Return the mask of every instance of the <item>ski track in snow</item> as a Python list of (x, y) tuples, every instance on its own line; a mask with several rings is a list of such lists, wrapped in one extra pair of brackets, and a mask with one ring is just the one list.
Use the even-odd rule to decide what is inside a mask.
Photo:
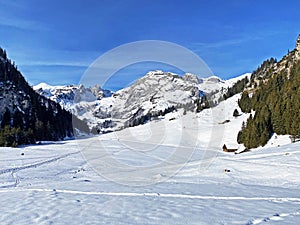
[(129, 197), (149, 197), (172, 198), (194, 199), (207, 200), (231, 200), (254, 201), (265, 201), (286, 202), (300, 202), (300, 198), (292, 197), (254, 197), (232, 196), (217, 196), (199, 195), (195, 195), (167, 193), (154, 193), (148, 192), (144, 193), (132, 192), (100, 192), (88, 191), (66, 190), (51, 189), (35, 188), (27, 188), (29, 189), (22, 188), (17, 189), (0, 189), (0, 193), (15, 192), (27, 192), (31, 191), (38, 192), (44, 192), (65, 193), (70, 194), (91, 195), (106, 196)]
[[(144, 198), (151, 197), (155, 199), (187, 199), (215, 201), (223, 201), (225, 206), (227, 201), (256, 201), (281, 202), (288, 202), (296, 204), (300, 204), (300, 198), (272, 197), (254, 197), (232, 196), (217, 196), (199, 195), (195, 195), (167, 193), (154, 193), (148, 192), (144, 193), (132, 192), (104, 192), (86, 191), (49, 189), (37, 188), (8, 188), (6, 189), (0, 189), (0, 193), (30, 192), (35, 193), (39, 192), (42, 193), (53, 193), (55, 197), (61, 194), (70, 194), (78, 197), (78, 196), (82, 195), (91, 196), (104, 196), (115, 197), (116, 200), (109, 201), (111, 204), (111, 201), (115, 202), (121, 200), (118, 198), (127, 197), (133, 197)], [(300, 214), (300, 208), (294, 212), (274, 213), (272, 215), (261, 218), (253, 218), (248, 220), (244, 225), (267, 224), (265, 223), (279, 222), (280, 225), (288, 221), (292, 217), (298, 217)], [(106, 206), (109, 207), (109, 205)]]
[(81, 152), (79, 151), (70, 153), (57, 157), (47, 160), (38, 163), (30, 164), (18, 167), (9, 168), (1, 170), (0, 171), (0, 175), (7, 173), (13, 172), (12, 173), (22, 170), (32, 168), (36, 168), (40, 166), (52, 163), (59, 160), (67, 157), (71, 155), (78, 154)]

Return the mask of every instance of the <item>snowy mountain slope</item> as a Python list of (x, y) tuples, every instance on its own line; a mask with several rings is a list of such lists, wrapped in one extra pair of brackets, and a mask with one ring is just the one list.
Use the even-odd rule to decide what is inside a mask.
[(232, 78), (228, 80), (223, 80), (215, 76), (214, 76), (207, 78), (201, 78), (202, 82), (198, 85), (200, 89), (204, 91), (208, 97), (210, 101), (214, 103), (214, 104), (218, 104), (223, 97), (223, 95), (227, 93), (228, 89), (232, 87), (239, 81), (245, 78), (246, 76), (249, 80), (251, 76), (251, 73), (245, 73), (245, 74)]
[(167, 111), (186, 106), (194, 108), (194, 102), (201, 97), (201, 91), (197, 88), (196, 83), (186, 80), (175, 74), (159, 72), (149, 72), (147, 75), (139, 79), (131, 86), (116, 92), (113, 97), (114, 99), (111, 109), (111, 119), (124, 120), (125, 126), (131, 126), (135, 124), (135, 120), (139, 120), (146, 116), (150, 117), (162, 115)]
[(96, 85), (97, 93), (103, 93), (95, 95), (92, 88), (86, 88), (81, 85), (79, 87), (73, 86), (59, 86), (55, 87), (44, 84), (36, 85), (34, 89), (45, 96), (60, 103), (64, 107), (80, 118), (88, 121), (91, 127), (95, 127), (99, 128), (103, 131), (110, 130), (116, 130), (142, 123), (150, 118), (159, 116), (178, 108), (184, 108), (192, 111), (195, 107), (195, 102), (200, 99), (202, 95), (210, 95), (210, 97), (215, 103), (235, 82), (250, 74), (245, 74), (240, 77), (225, 81), (215, 76), (207, 78), (203, 78), (199, 79), (196, 75), (188, 74), (181, 76), (173, 73), (160, 71), (150, 71), (143, 77), (138, 80), (132, 85), (126, 88), (119, 90), (110, 97), (102, 98), (109, 95)]
[[(92, 87), (87, 88), (82, 85), (77, 86), (73, 85), (63, 86), (53, 86), (43, 83), (41, 83), (33, 87), (36, 92), (58, 103), (64, 108), (67, 110), (72, 111), (72, 108), (74, 104), (74, 101), (79, 101), (93, 102), (95, 101), (111, 95), (111, 91), (101, 89), (100, 87), (96, 85)], [(81, 98), (76, 100), (74, 100), (75, 96)]]
[[(97, 224), (266, 224), (297, 224), (300, 218), (299, 196), (300, 176), (300, 169), (298, 165), (300, 154), (300, 143), (283, 144), (280, 136), (268, 147), (238, 155), (221, 152), (223, 142), (233, 147), (237, 146), (235, 134), (248, 115), (244, 114), (236, 118), (231, 115), (237, 106), (238, 94), (211, 109), (206, 109), (196, 115), (189, 112), (185, 115), (171, 113), (166, 115), (167, 118), (178, 117), (173, 120), (152, 121), (146, 124), (87, 139), (51, 143), (19, 148), (0, 148), (0, 211), (0, 224), (7, 224)], [(150, 180), (153, 184), (137, 187), (108, 181), (107, 177), (129, 182), (135, 180), (134, 172), (155, 166), (160, 162), (168, 160), (177, 148), (182, 153), (192, 148), (194, 154), (183, 164), (170, 163), (154, 170), (154, 176), (140, 176), (142, 182)], [(97, 174), (94, 165), (86, 161), (86, 155), (82, 146), (89, 146), (93, 158), (102, 158), (102, 162), (109, 162), (109, 156), (126, 165), (131, 165), (135, 170), (127, 173), (117, 170), (110, 170), (110, 174), (105, 174), (105, 168), (113, 166), (106, 163), (102, 170)], [(180, 155), (175, 155), (173, 162), (181, 162)], [(227, 119), (231, 122), (221, 123)]]
[(212, 92), (221, 90), (222, 88), (225, 89), (233, 86), (237, 81), (241, 80), (246, 77), (250, 78), (251, 74), (252, 73), (246, 73), (241, 75), (227, 80), (223, 80), (216, 76), (214, 76), (206, 78), (202, 78), (201, 77), (199, 86), (201, 90), (202, 90), (206, 93), (210, 93)]
[[(190, 74), (186, 74), (182, 76), (168, 72), (156, 71), (150, 71), (143, 77), (138, 80), (131, 86), (116, 92), (112, 97), (99, 102), (94, 114), (101, 119), (111, 120), (113, 124), (116, 123), (116, 127), (125, 127), (139, 124), (151, 117), (165, 114), (173, 109), (183, 108), (194, 111), (195, 107), (195, 102), (201, 98), (201, 96), (210, 94), (214, 92), (211, 97), (216, 101), (222, 96), (225, 91), (235, 83), (239, 79), (237, 78), (227, 81), (223, 81), (216, 77), (205, 78), (199, 79), (196, 75)], [(240, 80), (245, 76), (249, 76), (250, 74), (241, 76)], [(112, 116), (106, 118), (102, 116)]]

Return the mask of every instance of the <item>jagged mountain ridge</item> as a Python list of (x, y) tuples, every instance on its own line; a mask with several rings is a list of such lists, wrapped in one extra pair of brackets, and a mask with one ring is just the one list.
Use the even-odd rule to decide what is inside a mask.
[[(197, 86), (197, 80), (195, 75), (193, 79), (183, 79), (185, 78), (172, 73), (165, 73), (161, 71), (153, 71), (148, 73), (143, 77), (139, 79), (131, 86), (116, 92), (113, 97), (112, 107), (109, 108), (110, 114), (113, 121), (119, 121), (124, 124), (125, 127), (137, 125), (143, 123), (153, 117), (161, 116), (176, 109), (185, 107), (191, 110), (194, 108), (195, 101), (200, 98), (203, 94)], [(101, 105), (95, 109), (99, 111), (94, 115), (101, 117), (102, 113), (102, 108)], [(191, 74), (188, 78), (192, 78)]]
[(60, 104), (64, 109), (69, 110), (70, 110), (73, 104), (74, 104), (74, 100), (75, 96), (79, 97), (79, 96), (83, 99), (79, 99), (82, 100), (91, 102), (92, 101), (99, 100), (105, 97), (109, 97), (113, 94), (109, 90), (105, 90), (101, 89), (97, 84), (93, 87), (89, 87), (87, 88), (82, 85), (76, 86), (77, 85), (57, 86), (52, 86), (45, 83), (41, 83), (33, 87), (33, 89), (38, 93)]
[[(216, 104), (225, 91), (239, 80), (251, 74), (245, 74), (240, 77), (225, 81), (215, 76), (204, 78), (199, 78), (195, 75), (191, 74), (186, 74), (182, 76), (169, 72), (157, 71), (149, 71), (144, 77), (139, 79), (132, 85), (116, 92), (111, 96), (104, 95), (99, 99), (89, 90), (92, 88), (86, 88), (81, 85), (77, 86), (51, 86), (51, 90), (46, 84), (41, 84), (34, 87), (38, 92), (58, 102), (64, 107), (68, 109), (74, 114), (88, 122), (91, 128), (99, 128), (104, 132), (111, 130), (115, 130), (130, 126), (138, 125), (152, 118), (156, 118), (174, 110), (182, 108), (185, 110), (195, 110), (197, 104), (203, 104), (203, 98), (209, 96), (209, 100)], [(67, 92), (71, 90), (67, 96), (72, 96), (61, 98), (62, 94)]]
[(259, 82), (266, 82), (271, 78), (282, 72), (286, 72), (288, 77), (290, 73), (290, 71), (294, 63), (300, 60), (300, 34), (297, 39), (295, 48), (291, 51), (290, 50), (287, 54), (283, 56), (281, 60), (277, 61), (277, 59), (273, 58), (273, 57), (264, 61), (256, 70), (252, 72), (251, 77), (251, 88), (254, 89), (259, 85)]

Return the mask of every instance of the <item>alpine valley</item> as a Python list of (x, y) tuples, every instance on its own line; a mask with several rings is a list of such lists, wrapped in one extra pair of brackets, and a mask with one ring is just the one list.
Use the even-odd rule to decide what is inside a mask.
[[(0, 136), (0, 216), (0, 224), (248, 224), (298, 224), (300, 220), (300, 169), (299, 165), (300, 151), (300, 35), (295, 48), (280, 59), (269, 58), (252, 72), (225, 81), (216, 76), (201, 78), (201, 74), (177, 74), (160, 70), (150, 71), (131, 85), (115, 92), (102, 89), (98, 84), (88, 88), (81, 84), (77, 85), (53, 86), (43, 83), (31, 87), (17, 67), (8, 57), (5, 50), (0, 49), (0, 119), (1, 123)], [(99, 160), (100, 170), (91, 162), (95, 159)], [(118, 165), (124, 165), (130, 168), (126, 170)], [(137, 177), (132, 174), (147, 175)]]

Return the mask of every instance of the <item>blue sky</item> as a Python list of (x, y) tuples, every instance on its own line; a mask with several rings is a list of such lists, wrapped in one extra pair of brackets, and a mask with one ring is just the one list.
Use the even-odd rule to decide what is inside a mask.
[[(78, 83), (88, 66), (102, 54), (120, 45), (139, 40), (160, 40), (172, 42), (183, 46), (191, 50), (201, 57), (215, 74), (225, 79), (253, 71), (265, 58), (274, 57), (279, 59), (290, 50), (294, 48), (297, 36), (300, 32), (300, 2), (295, 0), (287, 1), (267, 0), (263, 1), (253, 0), (236, 0), (222, 1), (215, 0), (203, 1), (133, 0), (114, 1), (92, 0), (57, 0), (47, 1), (33, 0), (15, 1), (0, 0), (0, 46), (6, 49), (10, 58), (15, 62), (28, 81), (32, 84), (43, 82), (55, 85), (62, 84)], [(116, 89), (130, 82), (120, 75), (109, 87)], [(132, 69), (133, 80), (150, 68), (141, 66)]]

